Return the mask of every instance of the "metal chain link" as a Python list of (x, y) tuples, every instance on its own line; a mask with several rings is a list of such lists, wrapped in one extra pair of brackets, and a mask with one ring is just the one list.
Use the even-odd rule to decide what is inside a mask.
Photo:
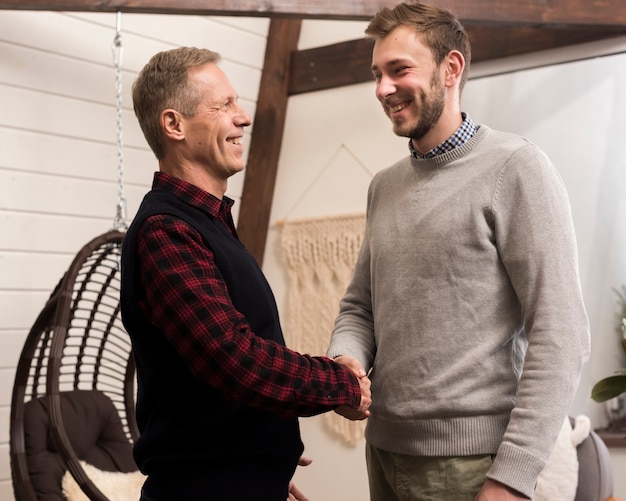
[(115, 84), (116, 98), (116, 126), (117, 148), (118, 178), (118, 194), (119, 198), (116, 215), (113, 226), (113, 230), (125, 230), (129, 227), (126, 222), (126, 201), (124, 193), (124, 170), (122, 122), (122, 73), (121, 73), (123, 54), (123, 49), (121, 33), (121, 10), (117, 14), (116, 32), (112, 46), (113, 59), (116, 72)]

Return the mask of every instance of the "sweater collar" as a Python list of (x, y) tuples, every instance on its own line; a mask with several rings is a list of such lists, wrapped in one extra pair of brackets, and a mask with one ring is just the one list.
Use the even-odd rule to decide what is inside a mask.
[(463, 122), (455, 132), (447, 139), (423, 155), (414, 148), (411, 139), (408, 143), (411, 157), (415, 159), (419, 159), (432, 158), (452, 150), (453, 149), (462, 145), (473, 136), (480, 127), (474, 123), (470, 116), (465, 113), (462, 113)]

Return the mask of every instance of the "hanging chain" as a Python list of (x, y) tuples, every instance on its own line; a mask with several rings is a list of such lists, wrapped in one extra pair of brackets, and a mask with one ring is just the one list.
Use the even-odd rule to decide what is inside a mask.
[(126, 222), (126, 200), (124, 194), (123, 140), (122, 129), (122, 75), (121, 71), (122, 67), (123, 50), (121, 32), (121, 11), (117, 11), (116, 33), (112, 47), (113, 59), (116, 72), (115, 86), (116, 94), (116, 123), (117, 145), (118, 181), (118, 192), (119, 200), (116, 214), (113, 226), (113, 230), (125, 230), (129, 227)]

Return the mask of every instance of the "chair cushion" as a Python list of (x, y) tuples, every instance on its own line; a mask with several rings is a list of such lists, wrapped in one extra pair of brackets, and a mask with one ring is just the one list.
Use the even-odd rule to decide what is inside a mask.
[[(132, 454), (132, 445), (125, 436), (120, 418), (111, 400), (104, 394), (96, 390), (90, 391), (77, 390), (60, 394), (61, 408), (65, 430), (78, 459), (83, 460), (103, 471), (114, 471), (129, 472), (137, 470)], [(40, 501), (59, 501), (64, 500), (61, 490), (61, 480), (67, 468), (58, 452), (53, 436), (48, 415), (48, 402), (45, 396), (26, 403), (24, 411), (25, 449), (32, 483)]]

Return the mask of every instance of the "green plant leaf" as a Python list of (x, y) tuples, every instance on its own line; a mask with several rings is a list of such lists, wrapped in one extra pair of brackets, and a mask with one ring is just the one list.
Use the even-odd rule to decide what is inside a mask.
[(591, 397), (595, 402), (604, 402), (618, 396), (626, 391), (626, 375), (615, 375), (601, 380), (593, 386)]

